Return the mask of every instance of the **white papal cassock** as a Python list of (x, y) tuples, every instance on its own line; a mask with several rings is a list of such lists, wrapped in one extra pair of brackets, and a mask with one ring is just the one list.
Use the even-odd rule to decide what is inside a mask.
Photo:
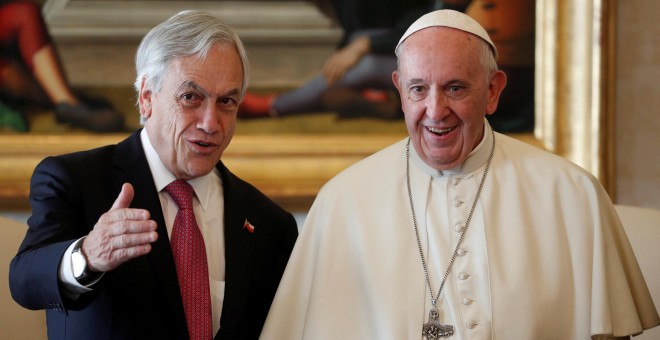
[[(440, 321), (455, 327), (454, 339), (586, 339), (599, 334), (635, 334), (660, 323), (658, 315), (626, 236), (610, 200), (595, 178), (579, 167), (555, 155), (500, 134), (496, 134), (494, 157), (472, 219), (454, 265), (438, 302)], [(425, 280), (413, 224), (406, 183), (406, 139), (395, 144), (354, 165), (331, 180), (323, 187), (309, 213), (275, 298), (262, 335), (263, 339), (289, 340), (298, 339), (421, 339), (422, 324), (427, 321), (430, 304), (430, 293)], [(435, 295), (466, 221), (490, 152), (492, 139), (490, 129), (486, 122), (484, 138), (461, 167), (440, 173), (427, 166), (410, 146), (411, 188), (424, 256), (429, 258), (429, 273)]]

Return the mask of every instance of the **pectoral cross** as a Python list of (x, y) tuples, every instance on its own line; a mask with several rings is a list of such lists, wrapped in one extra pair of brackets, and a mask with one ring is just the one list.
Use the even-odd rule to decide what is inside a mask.
[(423, 325), (422, 335), (428, 339), (438, 339), (442, 337), (448, 337), (454, 334), (454, 327), (451, 325), (443, 325), (439, 320), (439, 314), (436, 308), (434, 306), (429, 313), (429, 317), (428, 322)]

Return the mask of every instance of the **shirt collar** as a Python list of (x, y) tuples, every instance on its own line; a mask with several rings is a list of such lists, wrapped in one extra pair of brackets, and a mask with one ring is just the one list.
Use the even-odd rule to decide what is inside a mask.
[(490, 146), (493, 138), (490, 125), (484, 117), (484, 130), (482, 139), (475, 149), (471, 152), (463, 163), (453, 168), (440, 171), (433, 168), (421, 159), (415, 148), (411, 146), (410, 157), (414, 164), (426, 173), (433, 177), (440, 177), (444, 175), (448, 175), (466, 173), (472, 172), (478, 169), (486, 163), (490, 154)]
[[(142, 144), (147, 160), (150, 169), (152, 174), (157, 191), (160, 192), (170, 183), (177, 178), (165, 167), (156, 151), (152, 145), (147, 134), (146, 129), (142, 129), (140, 136)], [(220, 178), (219, 172), (216, 167), (209, 174), (186, 181), (194, 188), (195, 195), (204, 211), (206, 210), (210, 201), (211, 187), (211, 181), (215, 178)]]

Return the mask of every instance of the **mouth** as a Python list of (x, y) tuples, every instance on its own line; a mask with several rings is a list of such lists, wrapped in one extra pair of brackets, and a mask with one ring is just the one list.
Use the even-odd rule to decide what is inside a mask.
[(217, 145), (214, 143), (202, 140), (190, 140), (189, 142), (194, 145), (199, 149), (197, 150), (207, 150), (215, 148)]
[(211, 145), (211, 144), (199, 141), (194, 141), (196, 142), (192, 142), (198, 145), (203, 147), (207, 147)]
[(443, 136), (451, 132), (456, 129), (456, 127), (440, 128), (432, 127), (428, 126), (426, 127), (427, 131), (439, 136)]

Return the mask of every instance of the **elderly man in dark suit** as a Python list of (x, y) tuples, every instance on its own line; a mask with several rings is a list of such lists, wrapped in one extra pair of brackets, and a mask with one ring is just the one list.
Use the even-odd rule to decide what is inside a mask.
[(297, 236), (296, 223), (292, 215), (279, 207), (254, 188), (231, 173), (219, 160), (233, 135), (238, 107), (247, 87), (248, 63), (243, 44), (231, 29), (207, 13), (185, 10), (151, 30), (142, 41), (136, 56), (138, 104), (144, 127), (119, 144), (71, 154), (47, 158), (38, 165), (32, 177), (30, 200), (32, 211), (26, 236), (10, 268), (10, 289), (15, 300), (28, 309), (46, 309), (49, 339), (257, 339)]

